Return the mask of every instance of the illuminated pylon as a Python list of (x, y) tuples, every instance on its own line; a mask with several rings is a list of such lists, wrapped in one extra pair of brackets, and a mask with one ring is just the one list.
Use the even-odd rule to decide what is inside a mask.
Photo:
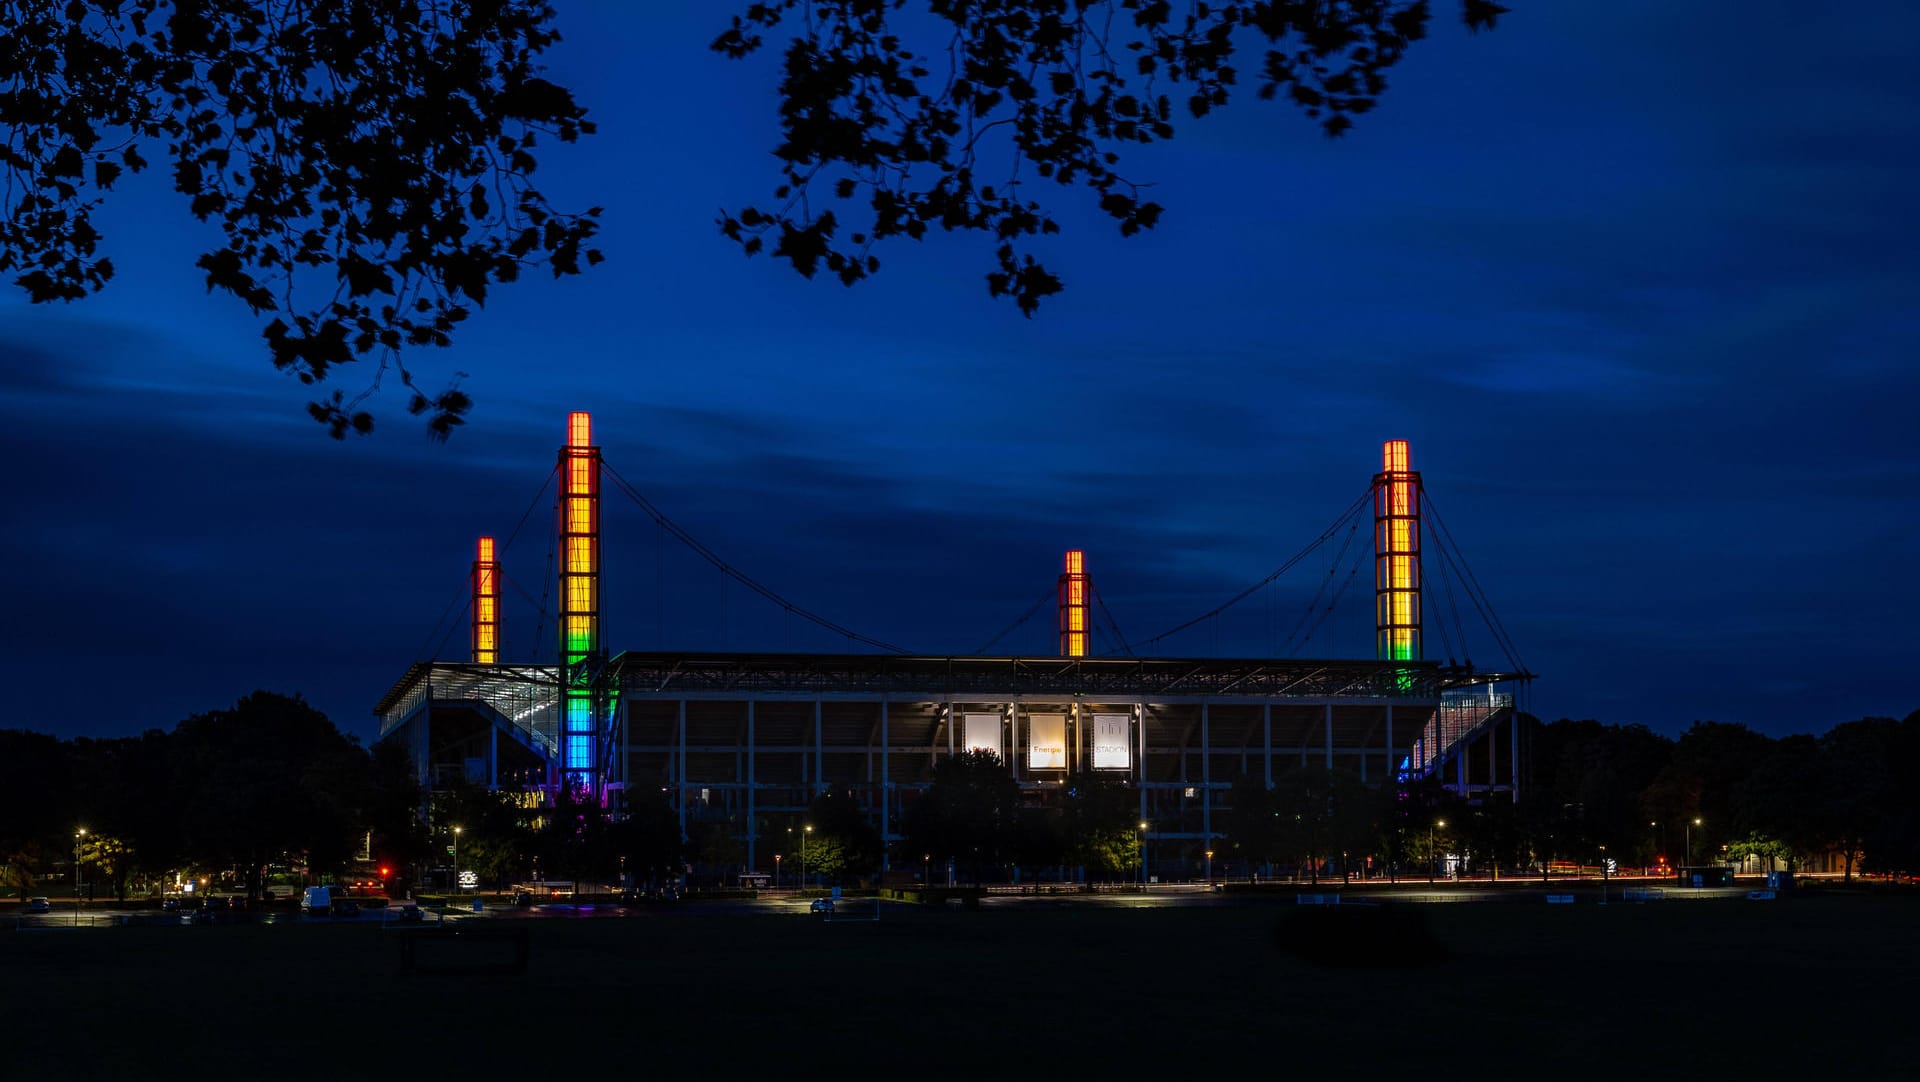
[(1373, 486), (1375, 516), (1377, 657), (1381, 660), (1418, 660), (1422, 659), (1421, 614), (1420, 474), (1412, 469), (1409, 446), (1404, 439), (1384, 443), (1382, 472), (1375, 476)]
[(592, 441), (590, 414), (575, 411), (569, 415), (567, 442), (560, 452), (559, 538), (561, 554), (559, 578), (561, 687), (563, 696), (560, 741), (561, 785), (568, 789), (584, 789), (597, 793), (599, 714), (598, 674), (594, 671), (599, 649), (599, 601), (600, 453)]
[(1084, 566), (1084, 553), (1080, 550), (1070, 550), (1065, 553), (1064, 570), (1059, 580), (1059, 650), (1062, 657), (1086, 657), (1088, 650), (1088, 580)]
[(472, 662), (476, 664), (496, 664), (499, 660), (499, 567), (496, 561), (494, 537), (480, 537), (478, 541), (476, 558), (472, 570)]

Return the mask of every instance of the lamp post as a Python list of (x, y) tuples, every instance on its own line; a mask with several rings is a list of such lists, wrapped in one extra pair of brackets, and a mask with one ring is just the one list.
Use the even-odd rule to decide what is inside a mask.
[(77, 918), (81, 903), (81, 872), (80, 849), (81, 842), (87, 832), (83, 826), (76, 829), (75, 839), (74, 862), (75, 888), (74, 923), (77, 926)]
[(1206, 879), (1209, 889), (1213, 885), (1212, 866), (1214, 855), (1214, 850), (1209, 849), (1205, 852), (1206, 860)]
[(1685, 866), (1692, 867), (1694, 859), (1691, 844), (1691, 831), (1694, 826), (1702, 825), (1702, 819), (1696, 816), (1685, 826), (1686, 850)]
[(803, 891), (806, 886), (806, 835), (813, 831), (811, 824), (802, 826), (800, 857), (801, 862), (800, 877), (800, 886)]
[(927, 887), (931, 887), (930, 872), (930, 853), (923, 854), (923, 886)]
[(1146, 821), (1140, 821), (1139, 826), (1139, 849), (1141, 869), (1141, 884), (1144, 890), (1148, 883), (1147, 860), (1147, 852), (1145, 842), (1145, 835), (1149, 825)]
[(777, 889), (780, 885), (780, 870), (782, 858), (782, 854), (775, 853), (776, 869), (774, 884)]
[(1430, 885), (1434, 883), (1436, 877), (1437, 855), (1435, 848), (1435, 828), (1445, 828), (1445, 820), (1438, 820), (1429, 827), (1429, 879)]
[(456, 825), (452, 827), (453, 842), (452, 846), (453, 868), (453, 888), (452, 893), (458, 893), (459, 885), (459, 877), (458, 856), (457, 852), (459, 837), (462, 832), (462, 826)]

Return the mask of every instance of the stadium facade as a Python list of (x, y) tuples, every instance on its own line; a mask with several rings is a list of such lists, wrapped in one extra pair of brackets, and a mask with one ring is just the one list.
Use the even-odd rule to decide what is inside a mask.
[(1373, 487), (1377, 656), (1370, 660), (1087, 657), (1089, 575), (1082, 551), (1067, 552), (1059, 589), (1060, 657), (923, 657), (870, 654), (609, 653), (599, 642), (601, 458), (586, 414), (575, 413), (559, 462), (559, 665), (514, 665), (499, 661), (499, 573), (493, 538), (480, 538), (472, 571), (471, 661), (413, 663), (377, 705), (381, 740), (401, 741), (429, 790), (459, 781), (550, 796), (562, 790), (595, 796), (617, 812), (635, 786), (664, 792), (685, 835), (703, 823), (730, 824), (752, 870), (764, 867), (772, 850), (759, 831), (769, 815), (802, 812), (827, 789), (853, 793), (888, 843), (899, 839), (903, 817), (942, 759), (975, 749), (993, 752), (1032, 799), (1044, 800), (1073, 776), (1088, 773), (1125, 781), (1136, 792), (1149, 855), (1211, 848), (1233, 781), (1249, 774), (1271, 785), (1276, 772), (1301, 764), (1350, 771), (1369, 786), (1430, 776), (1471, 799), (1520, 799), (1525, 745), (1511, 690), (1526, 674), (1479, 673), (1421, 658), (1420, 481), (1404, 441), (1388, 442)]

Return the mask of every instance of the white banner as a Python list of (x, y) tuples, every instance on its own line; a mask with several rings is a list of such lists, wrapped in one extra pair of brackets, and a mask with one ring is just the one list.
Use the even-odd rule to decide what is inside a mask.
[(997, 714), (965, 714), (963, 727), (964, 751), (985, 751), (1005, 758), (1001, 742), (1001, 716)]
[(1066, 770), (1066, 719), (1064, 715), (1028, 715), (1028, 732), (1029, 770)]
[(1122, 770), (1131, 769), (1130, 715), (1124, 714), (1093, 714), (1094, 742), (1092, 767), (1097, 770), (1111, 769)]

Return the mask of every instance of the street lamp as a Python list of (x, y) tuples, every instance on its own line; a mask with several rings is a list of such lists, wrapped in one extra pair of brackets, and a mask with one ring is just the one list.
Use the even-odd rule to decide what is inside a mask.
[(775, 853), (776, 871), (774, 883), (776, 890), (779, 886), (781, 881), (780, 876), (780, 870), (782, 858), (782, 854)]
[(1691, 831), (1694, 826), (1702, 825), (1703, 820), (1695, 816), (1686, 826), (1686, 866), (1691, 867), (1694, 861), (1691, 845)]
[(1145, 844), (1145, 835), (1149, 825), (1146, 821), (1140, 821), (1139, 826), (1139, 848), (1141, 868), (1141, 884), (1144, 890), (1148, 884), (1147, 861), (1147, 852)]
[(1213, 884), (1212, 865), (1214, 854), (1214, 850), (1209, 849), (1205, 852), (1206, 860), (1206, 881), (1210, 889)]
[(81, 896), (81, 871), (80, 848), (82, 840), (87, 833), (86, 827), (78, 827), (74, 839), (74, 866), (75, 900), (77, 905)]
[(1436, 876), (1437, 854), (1435, 850), (1435, 828), (1445, 828), (1445, 820), (1438, 820), (1429, 827), (1429, 879), (1430, 885), (1434, 883)]
[(930, 853), (923, 854), (923, 887), (931, 887), (930, 874)]
[(810, 825), (804, 825), (800, 841), (801, 841), (800, 856), (801, 860), (800, 881), (801, 889), (804, 890), (806, 885), (806, 835), (811, 833), (814, 828)]
[(452, 827), (453, 843), (452, 847), (453, 867), (453, 893), (458, 893), (459, 881), (458, 857), (457, 853), (459, 837), (463, 828), (456, 824)]

